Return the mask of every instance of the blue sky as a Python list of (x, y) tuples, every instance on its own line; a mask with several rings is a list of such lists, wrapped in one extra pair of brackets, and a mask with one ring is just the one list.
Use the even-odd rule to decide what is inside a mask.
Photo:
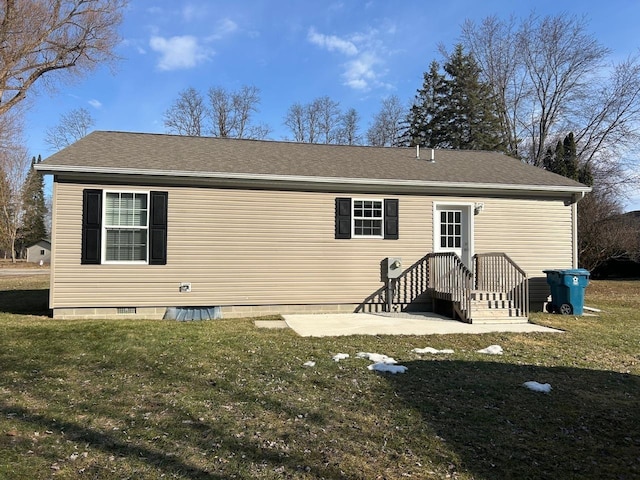
[[(271, 126), (271, 139), (280, 140), (290, 135), (283, 123), (286, 110), (295, 102), (306, 103), (325, 94), (339, 103), (342, 110), (355, 108), (362, 118), (361, 131), (365, 132), (384, 97), (394, 94), (408, 104), (422, 83), (422, 75), (432, 60), (441, 60), (437, 45), (454, 46), (465, 18), (478, 21), (490, 15), (525, 17), (534, 10), (541, 15), (567, 13), (585, 15), (589, 23), (588, 29), (601, 43), (612, 50), (611, 61), (617, 61), (639, 52), (640, 1), (632, 0), (587, 0), (579, 2), (558, 0), (469, 0), (441, 2), (410, 0), (392, 2), (388, 0), (312, 2), (308, 1), (260, 0), (219, 1), (131, 0), (120, 29), (123, 40), (116, 52), (121, 58), (113, 70), (100, 68), (73, 85), (65, 85), (53, 93), (42, 90), (31, 96), (26, 120), (27, 140), (31, 154), (46, 157), (52, 153), (43, 141), (46, 129), (57, 125), (60, 115), (80, 107), (88, 109), (96, 121), (95, 129), (165, 133), (162, 116), (184, 88), (193, 87), (204, 93), (213, 85), (235, 90), (246, 84), (260, 88), (261, 102), (256, 121)], [(630, 207), (640, 209), (640, 194), (631, 202)]]

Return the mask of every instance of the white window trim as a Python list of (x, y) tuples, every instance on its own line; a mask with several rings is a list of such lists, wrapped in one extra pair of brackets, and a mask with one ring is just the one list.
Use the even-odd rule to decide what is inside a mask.
[[(384, 238), (385, 214), (385, 208), (384, 199), (376, 198), (352, 198), (351, 205), (351, 239), (370, 239), (374, 238), (377, 239)], [(356, 235), (355, 222), (356, 222), (355, 211), (355, 202), (360, 201), (380, 202), (382, 215), (379, 219), (381, 220), (381, 235)], [(359, 220), (366, 219), (363, 217), (358, 217)], [(377, 220), (379, 218), (373, 218), (373, 217), (369, 219)]]
[[(103, 190), (102, 207), (101, 230), (101, 264), (118, 265), (149, 265), (149, 234), (150, 200), (150, 191), (130, 190)], [(145, 227), (138, 227), (138, 228), (147, 230), (146, 257), (146, 261), (136, 260), (129, 261), (115, 260), (106, 260), (107, 239), (106, 210), (107, 197), (109, 193), (124, 194), (122, 193), (133, 194), (146, 195), (147, 199), (147, 223)]]

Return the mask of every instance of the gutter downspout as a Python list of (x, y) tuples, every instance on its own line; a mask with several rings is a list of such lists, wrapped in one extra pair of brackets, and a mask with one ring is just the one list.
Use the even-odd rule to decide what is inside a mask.
[(573, 246), (572, 250), (572, 268), (578, 268), (578, 224), (577, 203), (585, 197), (585, 191), (572, 195), (572, 241)]

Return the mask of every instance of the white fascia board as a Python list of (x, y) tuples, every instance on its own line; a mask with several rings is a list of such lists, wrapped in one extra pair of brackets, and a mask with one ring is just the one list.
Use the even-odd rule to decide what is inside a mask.
[(34, 168), (44, 174), (59, 174), (64, 173), (77, 174), (120, 175), (141, 177), (184, 178), (204, 179), (234, 182), (244, 185), (250, 183), (275, 185), (274, 184), (311, 186), (320, 184), (325, 185), (345, 186), (349, 185), (362, 186), (392, 187), (402, 189), (428, 189), (432, 188), (454, 190), (494, 191), (549, 192), (578, 194), (582, 196), (587, 192), (591, 191), (591, 187), (579, 186), (529, 185), (490, 183), (475, 183), (387, 179), (332, 177), (242, 173), (224, 172), (207, 172), (118, 168), (36, 164)]

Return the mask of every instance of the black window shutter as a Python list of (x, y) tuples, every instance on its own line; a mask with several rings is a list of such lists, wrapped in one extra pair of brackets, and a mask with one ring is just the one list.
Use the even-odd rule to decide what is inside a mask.
[(335, 203), (335, 239), (351, 239), (351, 198), (336, 198)]
[(83, 192), (82, 231), (81, 264), (101, 264), (101, 246), (102, 190), (86, 189)]
[(167, 214), (168, 192), (151, 191), (150, 194), (150, 210), (149, 233), (149, 265), (166, 265), (167, 261)]
[(385, 222), (384, 235), (384, 239), (393, 239), (395, 240), (399, 238), (399, 203), (398, 199), (384, 199), (384, 224)]

